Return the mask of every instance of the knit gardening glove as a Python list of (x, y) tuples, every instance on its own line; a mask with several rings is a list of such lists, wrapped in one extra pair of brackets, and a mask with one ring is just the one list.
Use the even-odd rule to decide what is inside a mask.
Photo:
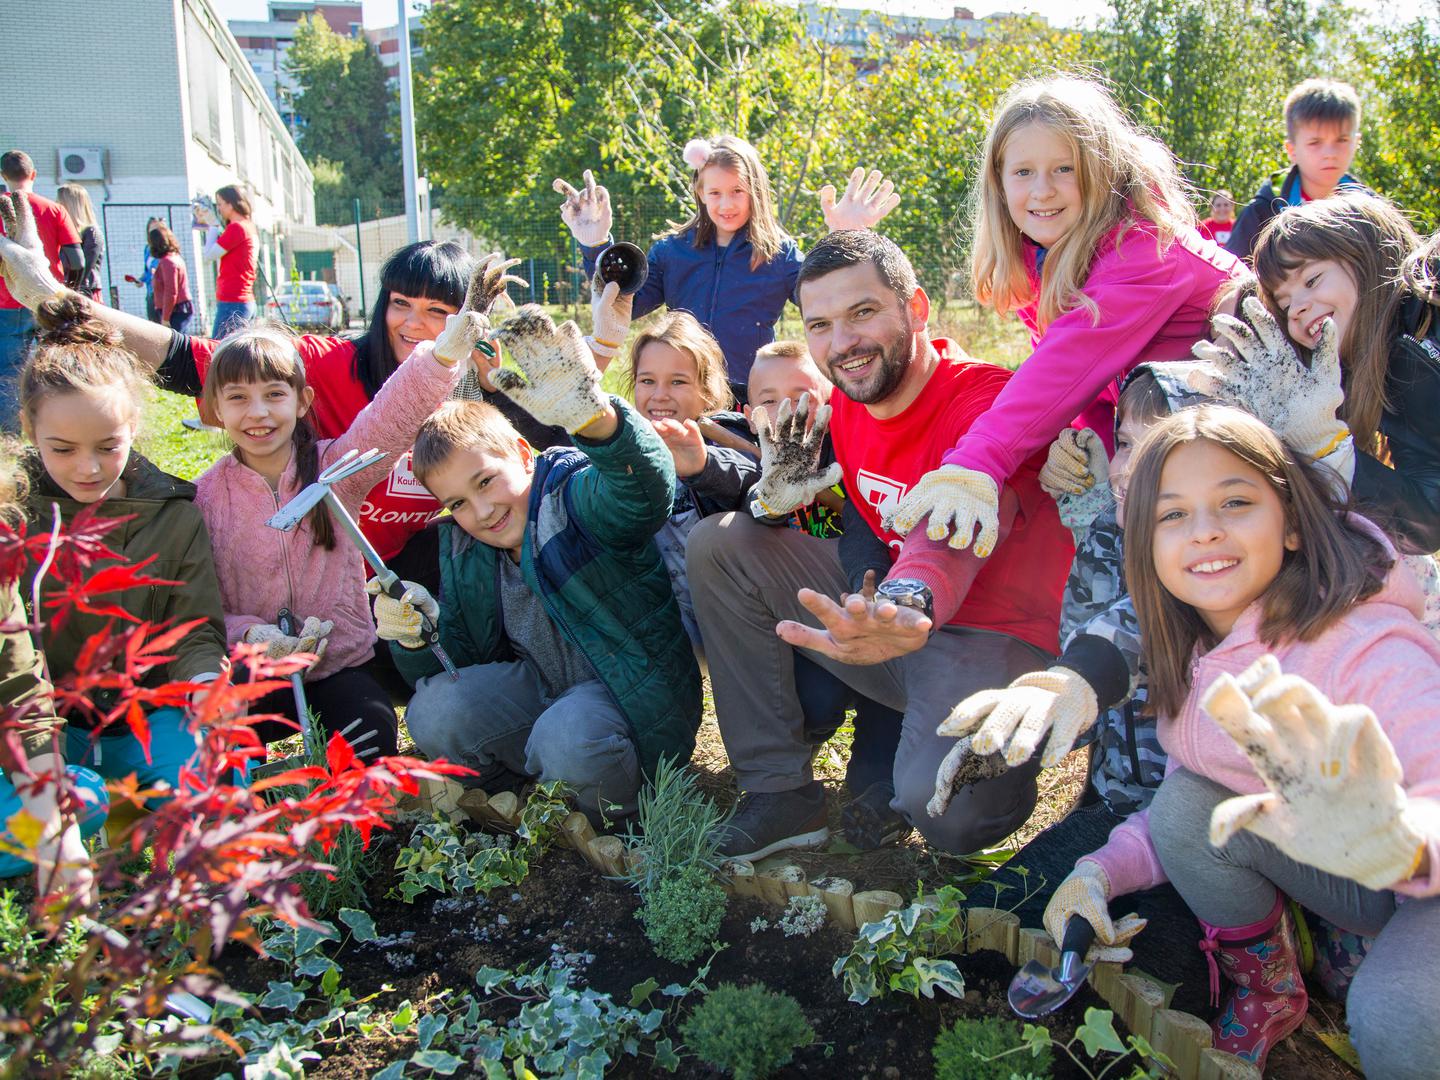
[(542, 424), (562, 426), (569, 434), (575, 434), (606, 413), (609, 401), (600, 388), (601, 375), (577, 325), (569, 320), (557, 327), (540, 305), (526, 304), (494, 334), (522, 369), (524, 375), (503, 367), (491, 375), (492, 384)]
[(1247, 297), (1241, 305), (1245, 321), (1224, 314), (1216, 315), (1211, 324), (1215, 340), (1199, 342), (1191, 349), (1198, 362), (1152, 364), (1154, 369), (1215, 400), (1244, 409), (1265, 422), (1292, 448), (1323, 462), (1339, 475), (1348, 489), (1354, 475), (1355, 453), (1349, 427), (1336, 415), (1343, 401), (1338, 335), (1331, 320), (1324, 322), (1308, 367), (1302, 362), (1284, 328), (1257, 297)]
[(627, 336), (632, 318), (634, 296), (620, 295), (620, 285), (616, 282), (603, 283), (603, 291), (596, 291), (595, 286), (602, 284), (597, 275), (592, 275), (592, 287), (591, 306), (593, 332), (584, 340), (595, 355), (609, 359), (620, 350)]
[(597, 185), (590, 169), (583, 172), (583, 189), (578, 191), (563, 179), (557, 178), (553, 181), (553, 189), (566, 197), (561, 207), (561, 217), (579, 244), (588, 248), (605, 244), (611, 233), (613, 218), (608, 190), (603, 186)]
[(333, 622), (308, 616), (295, 635), (286, 634), (275, 624), (260, 624), (247, 628), (243, 641), (252, 644), (265, 644), (265, 655), (271, 659), (277, 659), (299, 652), (316, 654), (317, 662), (323, 656), (328, 643), (328, 636), (333, 630)]
[(1412, 877), (1430, 838), (1440, 833), (1440, 808), (1428, 800), (1409, 800), (1402, 788), (1403, 771), (1394, 749), (1371, 710), (1363, 705), (1335, 705), (1303, 677), (1282, 674), (1274, 656), (1264, 656), (1237, 678), (1222, 674), (1205, 693), (1201, 706), (1237, 743), (1268, 788), (1266, 793), (1229, 798), (1216, 807), (1211, 816), (1210, 843), (1221, 848), (1242, 828), (1266, 840), (1290, 858), (1375, 890), (1391, 887)]
[(421, 636), (423, 629), (423, 619), (428, 619), (433, 626), (439, 623), (439, 604), (423, 586), (411, 581), (402, 581), (405, 591), (399, 600), (384, 592), (377, 577), (367, 580), (366, 592), (375, 598), (374, 609), (378, 637), (387, 641), (394, 641), (408, 649), (420, 649), (426, 644)]
[(971, 736), (973, 749), (982, 755), (1003, 751), (1006, 763), (1013, 767), (1026, 762), (1049, 734), (1041, 765), (1053, 768), (1071, 751), (1077, 738), (1095, 723), (1099, 710), (1096, 694), (1088, 682), (1075, 671), (1059, 666), (1022, 675), (1005, 688), (979, 691), (960, 702), (937, 728), (937, 735), (956, 737)]
[(761, 449), (761, 478), (750, 494), (772, 518), (809, 505), (821, 493), (842, 480), (842, 469), (838, 462), (822, 469), (820, 462), (831, 412), (829, 404), (820, 405), (814, 413), (813, 423), (809, 423), (811, 395), (806, 392), (794, 406), (787, 397), (779, 404), (773, 425), (766, 406), (757, 406), (751, 413)]
[(509, 284), (528, 285), (523, 279), (505, 272), (520, 263), (519, 259), (506, 260), (499, 252), (485, 255), (479, 262), (471, 276), (463, 303), (456, 314), (447, 316), (444, 328), (434, 344), (434, 356), (449, 368), (468, 360), (472, 352), (490, 332), (489, 313)]
[(958, 550), (973, 544), (976, 557), (986, 558), (998, 543), (999, 529), (998, 519), (999, 491), (995, 481), (986, 474), (956, 465), (945, 465), (926, 474), (897, 504), (885, 520), (886, 527), (905, 536), (923, 519), (929, 518), (926, 536), (937, 543), (949, 536), (949, 546)]
[(1147, 921), (1135, 914), (1124, 916), (1117, 922), (1112, 922), (1108, 910), (1110, 883), (1103, 869), (1094, 861), (1082, 860), (1059, 886), (1046, 907), (1043, 918), (1045, 928), (1057, 943), (1063, 942), (1066, 927), (1072, 915), (1078, 915), (1086, 919), (1096, 931), (1096, 939), (1087, 956), (1088, 961), (1127, 963), (1133, 958), (1132, 950), (1125, 946), (1147, 925)]
[(837, 204), (835, 186), (827, 184), (819, 192), (823, 215), (830, 231), (872, 229), (900, 203), (900, 196), (894, 193), (894, 182), (884, 179), (880, 170), (871, 170), (867, 176), (864, 167), (857, 167), (851, 174), (843, 197)]
[(66, 296), (66, 287), (52, 274), (50, 261), (45, 255), (28, 198), (20, 191), (0, 195), (0, 218), (5, 234), (0, 240), (0, 276), (17, 302), (33, 312), (44, 302)]
[(945, 813), (957, 789), (1003, 775), (1010, 768), (998, 754), (983, 755), (976, 753), (969, 737), (960, 737), (942, 761), (937, 772), (934, 792), (926, 807), (927, 813), (933, 818), (939, 818)]
[(1108, 484), (1108, 461), (1103, 442), (1095, 431), (1088, 428), (1081, 430), (1066, 427), (1049, 447), (1046, 464), (1040, 470), (1038, 479), (1043, 489), (1058, 500), (1063, 494), (1079, 495), (1095, 487)]

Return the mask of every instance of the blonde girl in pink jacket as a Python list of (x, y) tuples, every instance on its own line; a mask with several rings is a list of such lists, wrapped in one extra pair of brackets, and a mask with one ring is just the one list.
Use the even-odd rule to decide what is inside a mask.
[(1046, 928), (1059, 935), (1073, 915), (1088, 919), (1104, 945), (1121, 945), (1143, 925), (1109, 918), (1108, 901), (1169, 880), (1202, 922), (1201, 947), (1212, 961), (1212, 994), (1218, 998), (1221, 972), (1233, 986), (1212, 1026), (1215, 1045), (1263, 1067), (1269, 1051), (1302, 1022), (1307, 1006), (1286, 896), (1345, 930), (1376, 937), (1348, 992), (1350, 1032), (1368, 1075), (1402, 1079), (1430, 1075), (1440, 1051), (1440, 987), (1432, 973), (1440, 937), (1440, 643), (1420, 624), (1421, 591), (1387, 539), (1364, 518), (1340, 513), (1314, 466), (1297, 458), (1263, 423), (1236, 409), (1207, 406), (1178, 413), (1151, 429), (1137, 453), (1126, 498), (1126, 574), (1139, 618), (1160, 741), (1169, 758), (1166, 776), (1149, 809), (1116, 826), (1103, 848), (1081, 859), (1045, 910)]
[(1217, 296), (1231, 280), (1246, 274), (1241, 261), (1198, 232), (1188, 191), (1172, 152), (1133, 123), (1100, 83), (1072, 75), (1023, 82), (1006, 94), (989, 126), (977, 177), (971, 274), (976, 299), (1003, 315), (1014, 311), (1031, 331), (1033, 351), (988, 410), (893, 509), (893, 527), (904, 535), (928, 518), (927, 536), (961, 550), (973, 543), (976, 557), (988, 556), (998, 537), (998, 491), (1027, 458), (1046, 448), (1071, 421), (1100, 433), (1109, 450), (1120, 380), (1140, 362), (1188, 359), (1192, 344), (1206, 337)]
[[(232, 335), (216, 350), (206, 373), (204, 395), (235, 446), (197, 480), (197, 500), (211, 534), (229, 643), (261, 643), (273, 658), (300, 651), (318, 655), (304, 677), (307, 705), (325, 731), (343, 731), (364, 755), (396, 753), (397, 721), (388, 693), (362, 665), (372, 658), (376, 640), (359, 553), (337, 529), (322, 503), (291, 534), (268, 528), (264, 523), (337, 458), (351, 450), (381, 449), (388, 456), (374, 467), (337, 483), (333, 489), (354, 516), (375, 482), (410, 448), (421, 424), (454, 389), (484, 325), (470, 312), (450, 316), (439, 340), (421, 344), (338, 439), (317, 440), (307, 416), (315, 392), (307, 385), (303, 361), (286, 331), (276, 327), (254, 327)], [(253, 712), (282, 714), (299, 723), (293, 695), (287, 690), (256, 702)], [(291, 734), (294, 729), (275, 722), (256, 726), (266, 742)], [(282, 609), (293, 618), (296, 633), (286, 634), (278, 625)]]

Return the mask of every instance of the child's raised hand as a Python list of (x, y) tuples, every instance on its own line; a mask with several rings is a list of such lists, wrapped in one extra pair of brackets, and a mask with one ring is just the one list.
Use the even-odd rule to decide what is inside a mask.
[(524, 374), (503, 367), (491, 375), (492, 383), (542, 424), (563, 426), (572, 436), (610, 412), (609, 400), (600, 388), (601, 374), (577, 325), (569, 320), (557, 327), (541, 306), (528, 303), (492, 335), (510, 352)]
[(1241, 305), (1244, 320), (1220, 313), (1211, 321), (1214, 340), (1197, 343), (1192, 350), (1197, 362), (1170, 362), (1150, 365), (1159, 374), (1171, 377), (1190, 389), (1220, 402), (1246, 410), (1266, 423), (1293, 448), (1330, 466), (1349, 486), (1356, 461), (1348, 427), (1336, 414), (1343, 401), (1338, 335), (1331, 319), (1323, 324), (1308, 367), (1299, 357), (1285, 330), (1258, 298), (1248, 296)]
[(587, 169), (583, 174), (583, 189), (578, 191), (562, 178), (555, 178), (552, 189), (566, 197), (561, 207), (561, 216), (578, 243), (589, 248), (604, 245), (610, 236), (613, 218), (608, 190), (603, 186), (596, 184), (592, 171)]
[(1103, 442), (1095, 431), (1088, 428), (1080, 430), (1065, 428), (1049, 449), (1046, 463), (1039, 472), (1039, 483), (1056, 501), (1062, 523), (1073, 531), (1087, 529), (1096, 516), (1114, 501), (1109, 487), (1108, 460)]
[(1295, 860), (1374, 889), (1386, 889), (1412, 877), (1429, 840), (1440, 833), (1440, 808), (1431, 800), (1410, 800), (1402, 788), (1403, 768), (1371, 709), (1362, 705), (1335, 705), (1303, 677), (1281, 674), (1274, 656), (1265, 656), (1237, 679), (1222, 674), (1203, 695), (1202, 708), (1235, 740), (1269, 790), (1262, 794), (1240, 796), (1223, 801), (1211, 814), (1211, 844), (1221, 848), (1242, 828), (1258, 835)]
[(22, 192), (0, 193), (0, 219), (5, 235), (0, 237), (0, 276), (15, 299), (26, 308), (33, 311), (43, 303), (66, 294), (65, 286), (54, 276), (40, 240), (29, 201)]
[(925, 474), (885, 517), (884, 526), (902, 535), (908, 535), (922, 520), (929, 519), (926, 531), (927, 538), (937, 543), (949, 537), (950, 548), (961, 550), (973, 544), (974, 554), (981, 559), (989, 556), (999, 539), (999, 489), (994, 479), (984, 473), (956, 465), (944, 465)]
[(839, 482), (843, 474), (838, 461), (823, 469), (820, 464), (831, 411), (829, 404), (818, 406), (811, 421), (811, 395), (806, 393), (793, 408), (788, 398), (780, 402), (773, 423), (765, 406), (755, 407), (750, 416), (760, 442), (762, 476), (752, 491), (752, 497), (771, 518), (789, 513), (814, 501), (818, 494)]
[(894, 193), (894, 182), (884, 179), (880, 170), (871, 170), (867, 176), (864, 167), (857, 167), (851, 174), (843, 197), (837, 204), (835, 186), (827, 184), (819, 192), (823, 215), (830, 231), (863, 229), (872, 229), (900, 203), (900, 196)]
[(1018, 766), (1031, 758), (1042, 740), (1048, 739), (1041, 765), (1052, 768), (1071, 752), (1078, 737), (1095, 724), (1099, 711), (1096, 692), (1084, 678), (1070, 668), (1056, 667), (1019, 676), (1008, 687), (978, 691), (960, 702), (937, 728), (937, 735), (970, 739), (975, 752), (983, 755), (1003, 752), (1007, 765)]
[(482, 257), (471, 276), (463, 303), (456, 313), (447, 317), (444, 328), (435, 341), (433, 352), (437, 360), (451, 367), (468, 359), (477, 347), (488, 354), (494, 352), (491, 347), (481, 343), (490, 330), (489, 313), (511, 282), (525, 287), (528, 282), (505, 271), (521, 263), (519, 259), (505, 260), (501, 253), (495, 252)]
[(707, 459), (707, 452), (704, 436), (698, 423), (692, 419), (679, 420), (662, 418), (652, 422), (653, 428), (670, 451), (674, 462), (677, 476), (684, 478), (699, 474), (704, 469)]
[[(627, 336), (632, 318), (634, 295), (620, 295), (620, 286), (618, 282), (602, 283), (597, 275), (592, 275), (592, 334), (586, 339), (589, 346), (596, 355), (607, 360), (619, 351)], [(596, 285), (604, 286), (597, 291)]]

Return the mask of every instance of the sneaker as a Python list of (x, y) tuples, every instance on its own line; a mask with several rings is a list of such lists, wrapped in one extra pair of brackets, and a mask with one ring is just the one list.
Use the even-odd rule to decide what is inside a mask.
[(843, 834), (846, 842), (861, 850), (870, 850), (894, 844), (909, 835), (913, 828), (904, 817), (890, 807), (894, 794), (894, 788), (890, 782), (882, 781), (873, 784), (843, 808), (842, 815)]
[(780, 850), (814, 847), (824, 843), (829, 837), (827, 809), (823, 786), (816, 780), (800, 788), (782, 792), (751, 792), (743, 795), (736, 813), (721, 834), (719, 852), (725, 858), (755, 861)]

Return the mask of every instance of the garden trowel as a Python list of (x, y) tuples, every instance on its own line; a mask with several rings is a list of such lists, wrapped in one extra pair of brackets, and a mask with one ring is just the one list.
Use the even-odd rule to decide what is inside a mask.
[(1095, 936), (1095, 929), (1084, 916), (1073, 915), (1067, 923), (1058, 966), (1051, 968), (1038, 959), (1032, 959), (1016, 974), (1008, 989), (1008, 1001), (1013, 1011), (1023, 1018), (1034, 1019), (1052, 1012), (1064, 1005), (1084, 983), (1093, 965), (1083, 962)]
[[(266, 522), (267, 526), (285, 532), (293, 531), (310, 511), (322, 501), (326, 502), (334, 520), (357, 548), (376, 576), (384, 592), (397, 600), (403, 599), (406, 590), (400, 578), (388, 568), (355, 522), (341, 500), (332, 491), (333, 484), (366, 469), (384, 458), (385, 454), (376, 448), (362, 454), (355, 450), (350, 450), (317, 476), (316, 481), (302, 490)], [(438, 627), (422, 613), (421, 637), (453, 680), (458, 680), (458, 671), (439, 641)]]

